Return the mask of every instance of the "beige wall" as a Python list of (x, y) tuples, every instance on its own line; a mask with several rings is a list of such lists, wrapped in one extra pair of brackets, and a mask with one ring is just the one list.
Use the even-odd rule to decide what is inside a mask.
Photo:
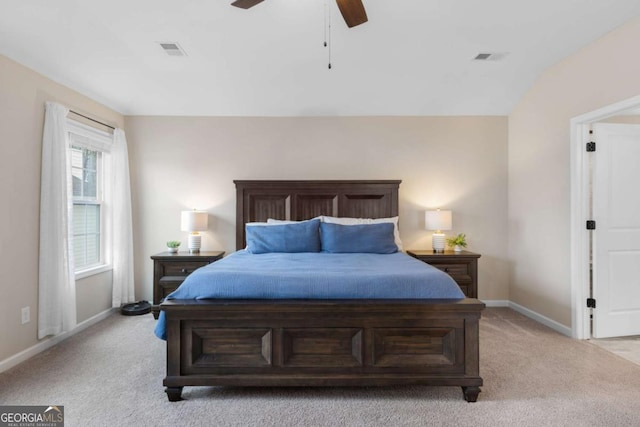
[[(57, 101), (77, 111), (97, 117), (117, 126), (123, 127), (123, 116), (0, 55), (0, 196), (2, 200), (0, 211), (0, 269), (2, 276), (0, 283), (0, 362), (36, 344), (37, 338), (39, 211), (40, 190), (41, 147), (45, 101)], [(78, 322), (82, 321), (109, 307), (111, 302), (105, 307), (103, 296), (107, 289), (110, 294), (110, 273), (100, 278), (96, 277), (92, 279), (98, 295), (97, 302), (94, 293), (78, 291), (78, 305), (82, 308), (78, 313)], [(21, 308), (28, 306), (31, 312), (31, 323), (21, 325)], [(79, 288), (83, 288), (84, 281), (78, 283)]]
[(506, 255), (506, 170), (507, 121), (505, 117), (438, 117), (252, 118), (126, 117), (126, 129), (132, 165), (132, 187), (136, 268), (136, 296), (151, 300), (152, 290), (152, 254), (163, 251), (167, 240), (181, 240), (186, 247), (186, 233), (180, 230), (180, 210), (193, 208), (206, 209), (215, 217), (212, 225), (203, 236), (203, 249), (235, 251), (235, 194), (234, 179), (403, 179), (400, 189), (400, 229), (405, 248), (431, 248), (430, 234), (424, 228), (424, 209), (438, 207), (452, 208), (454, 217), (454, 233), (464, 232), (468, 235), (469, 249), (480, 253), (479, 294), (483, 299), (508, 299)]
[(573, 55), (545, 71), (509, 116), (508, 179), (509, 185), (508, 200), (510, 283), (510, 299), (515, 302), (567, 326), (571, 326), (570, 236), (570, 120), (577, 116), (635, 96), (640, 95), (640, 61), (636, 55), (640, 38), (640, 18), (636, 18)]

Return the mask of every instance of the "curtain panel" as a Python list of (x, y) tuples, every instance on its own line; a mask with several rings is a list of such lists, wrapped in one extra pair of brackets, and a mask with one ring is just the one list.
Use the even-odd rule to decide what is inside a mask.
[(46, 102), (42, 149), (40, 222), (39, 273), (38, 334), (39, 339), (73, 329), (76, 324), (76, 306), (75, 277), (73, 261), (73, 239), (69, 237), (72, 230), (72, 209), (71, 158), (66, 129), (66, 117), (69, 110), (59, 104)]
[(115, 129), (113, 143), (111, 151), (112, 161), (112, 194), (113, 234), (112, 238), (113, 244), (113, 282), (112, 307), (118, 307), (122, 304), (135, 301), (134, 288), (133, 241), (129, 168), (127, 143), (125, 134), (122, 129)]

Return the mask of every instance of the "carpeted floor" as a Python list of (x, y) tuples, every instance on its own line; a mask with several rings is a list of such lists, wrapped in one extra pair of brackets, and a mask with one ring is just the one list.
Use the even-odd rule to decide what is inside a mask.
[(571, 340), (507, 308), (486, 309), (481, 324), (481, 373), (485, 383), (477, 403), (464, 402), (460, 387), (316, 388), (222, 388), (186, 387), (183, 393), (184, 401), (168, 403), (161, 383), (165, 368), (164, 343), (152, 335), (154, 321), (151, 315), (132, 317), (115, 315), (20, 365), (0, 375), (0, 404), (35, 405), (65, 405), (66, 426), (301, 426), (423, 426), (427, 425), (534, 426), (640, 426), (640, 366), (584, 341)]

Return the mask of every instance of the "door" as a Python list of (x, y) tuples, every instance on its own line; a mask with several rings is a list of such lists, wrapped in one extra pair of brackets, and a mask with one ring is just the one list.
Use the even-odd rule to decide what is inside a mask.
[(593, 153), (593, 218), (596, 222), (596, 228), (593, 233), (593, 296), (596, 301), (596, 307), (593, 311), (593, 337), (598, 338), (617, 336), (640, 335), (640, 125), (602, 124), (595, 124), (593, 128), (597, 151)]

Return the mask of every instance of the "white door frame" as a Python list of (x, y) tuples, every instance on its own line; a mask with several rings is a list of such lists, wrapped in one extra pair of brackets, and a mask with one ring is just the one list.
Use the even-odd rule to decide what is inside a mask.
[(570, 122), (571, 142), (570, 148), (571, 190), (571, 216), (570, 220), (571, 234), (571, 294), (572, 316), (572, 337), (579, 339), (591, 339), (590, 320), (590, 310), (586, 306), (586, 300), (589, 295), (589, 236), (586, 230), (586, 222), (589, 218), (589, 165), (588, 156), (584, 145), (588, 138), (590, 124), (618, 114), (630, 109), (640, 107), (640, 96), (631, 98), (573, 118)]

